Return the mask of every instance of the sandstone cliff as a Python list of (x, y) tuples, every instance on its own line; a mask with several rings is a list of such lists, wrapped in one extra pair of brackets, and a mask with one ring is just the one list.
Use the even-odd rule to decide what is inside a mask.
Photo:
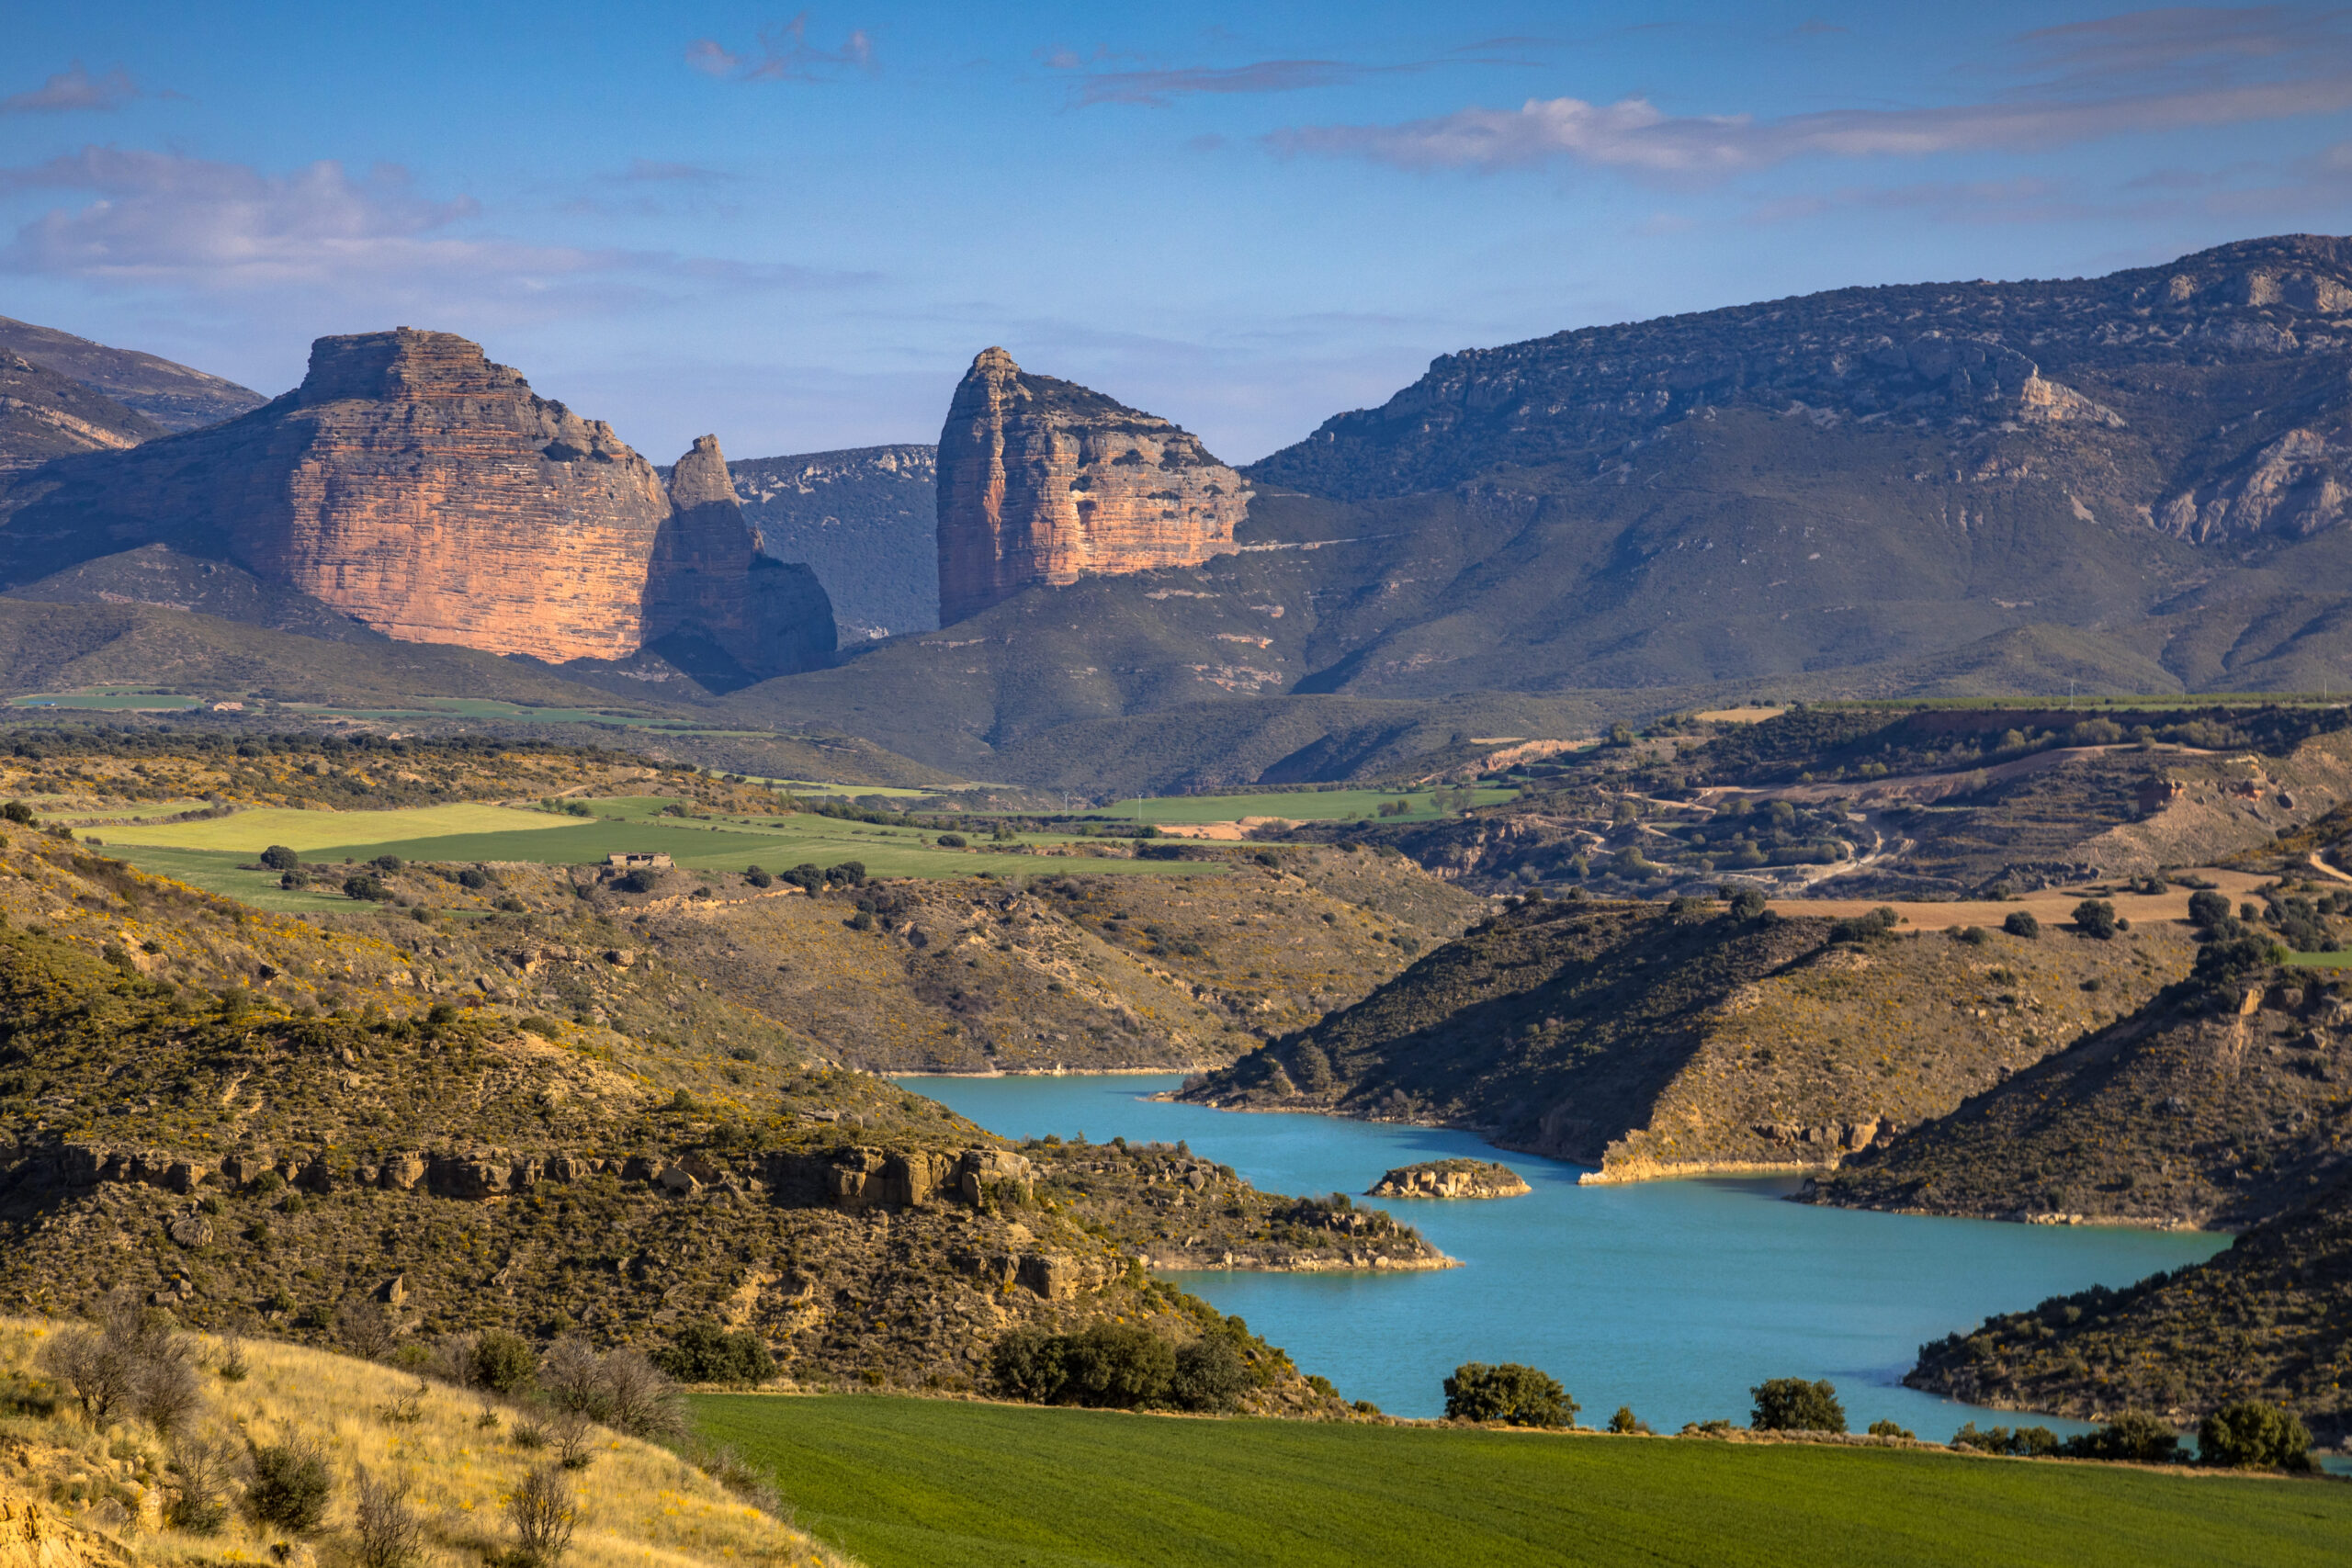
[(1234, 530), (1245, 514), (1251, 491), (1238, 473), (1215, 461), (1193, 435), (1167, 422), (1069, 382), (1023, 372), (1001, 347), (984, 349), (956, 389), (938, 451), (938, 550), (942, 625), (954, 624), (1035, 583), (1068, 584), (1087, 574), (1116, 574), (1193, 564), (1234, 549)]
[(760, 569), (755, 539), (736, 511), (717, 446), (692, 454), (682, 509), (653, 468), (600, 422), (582, 419), (461, 337), (407, 329), (318, 340), (302, 387), (236, 420), (114, 453), (52, 463), (17, 485), (5, 532), (6, 576), (20, 583), (95, 557), (155, 543), (239, 564), (396, 639), (456, 645), (553, 661), (625, 660), (656, 638), (708, 644), (736, 684), (831, 657), (830, 609), (786, 569)]

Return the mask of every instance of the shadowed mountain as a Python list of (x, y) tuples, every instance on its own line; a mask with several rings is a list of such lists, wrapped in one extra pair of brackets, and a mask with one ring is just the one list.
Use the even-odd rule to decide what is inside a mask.
[(0, 316), (0, 352), (16, 354), (82, 384), (153, 421), (159, 432), (189, 430), (231, 418), (257, 407), (266, 400), (261, 394), (223, 378), (141, 352), (111, 347), (50, 328)]

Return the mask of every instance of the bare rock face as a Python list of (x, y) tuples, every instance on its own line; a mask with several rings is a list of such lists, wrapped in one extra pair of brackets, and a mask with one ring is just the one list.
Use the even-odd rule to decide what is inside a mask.
[(198, 556), (232, 560), (399, 640), (451, 644), (556, 662), (626, 660), (657, 639), (706, 652), (700, 662), (732, 685), (830, 659), (833, 627), (820, 588), (758, 557), (757, 538), (741, 519), (715, 440), (697, 444), (671, 486), (603, 422), (582, 419), (458, 335), (404, 329), (317, 340), (302, 387), (240, 418), (114, 454), (54, 462), (17, 483), (5, 533), (6, 575), (20, 582), (89, 558), (162, 542)]
[(1082, 575), (1124, 573), (1191, 565), (1235, 548), (1234, 533), (1252, 494), (1243, 478), (1208, 455), (1197, 438), (1170, 423), (1071, 383), (1023, 372), (1003, 349), (992, 346), (979, 354), (956, 391), (938, 450), (938, 542), (941, 623), (954, 624), (1035, 583), (1069, 584)]

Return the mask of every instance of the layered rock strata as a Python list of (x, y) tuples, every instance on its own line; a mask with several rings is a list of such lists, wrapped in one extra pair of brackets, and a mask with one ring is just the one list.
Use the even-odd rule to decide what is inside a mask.
[(941, 436), (937, 460), (937, 538), (942, 625), (964, 619), (1033, 584), (1068, 584), (1087, 574), (1116, 574), (1192, 565), (1236, 548), (1234, 533), (1252, 494), (1239, 474), (1213, 459), (1196, 437), (1175, 425), (1069, 382), (1023, 372), (1003, 349), (992, 346), (978, 355), (956, 390)]
[(662, 638), (716, 652), (693, 662), (723, 671), (731, 684), (825, 661), (831, 650), (831, 614), (812, 579), (764, 559), (741, 517), (715, 441), (698, 443), (672, 487), (602, 421), (584, 420), (459, 336), (406, 329), (317, 340), (302, 387), (238, 419), (112, 455), (52, 463), (18, 487), (6, 533), (8, 574), (20, 582), (89, 558), (162, 541), (196, 555), (229, 558), (399, 640), (451, 644), (556, 662), (623, 660)]
[(0, 477), (34, 468), (56, 457), (86, 452), (121, 450), (164, 433), (163, 425), (72, 378), (0, 347)]

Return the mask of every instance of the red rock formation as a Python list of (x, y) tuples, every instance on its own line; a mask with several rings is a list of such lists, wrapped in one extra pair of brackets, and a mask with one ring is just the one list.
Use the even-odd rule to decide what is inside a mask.
[(1024, 373), (1001, 347), (981, 352), (956, 389), (941, 438), (938, 455), (938, 546), (942, 625), (967, 617), (1033, 583), (1067, 584), (1088, 573), (1121, 573), (1187, 565), (1229, 551), (1250, 495), (1244, 479), (1209, 456), (1195, 436), (1167, 422), (1069, 382)]
[(302, 387), (236, 420), (113, 454), (51, 464), (18, 487), (6, 531), (10, 575), (22, 581), (78, 560), (155, 542), (241, 563), (260, 577), (293, 587), (393, 638), (462, 646), (554, 661), (627, 659), (654, 638), (698, 636), (729, 653), (731, 684), (826, 661), (833, 645), (830, 608), (807, 571), (758, 561), (756, 538), (738, 513), (715, 440), (700, 443), (681, 465), (676, 504), (656, 470), (601, 422), (582, 419), (460, 337), (405, 329), (317, 341)]

